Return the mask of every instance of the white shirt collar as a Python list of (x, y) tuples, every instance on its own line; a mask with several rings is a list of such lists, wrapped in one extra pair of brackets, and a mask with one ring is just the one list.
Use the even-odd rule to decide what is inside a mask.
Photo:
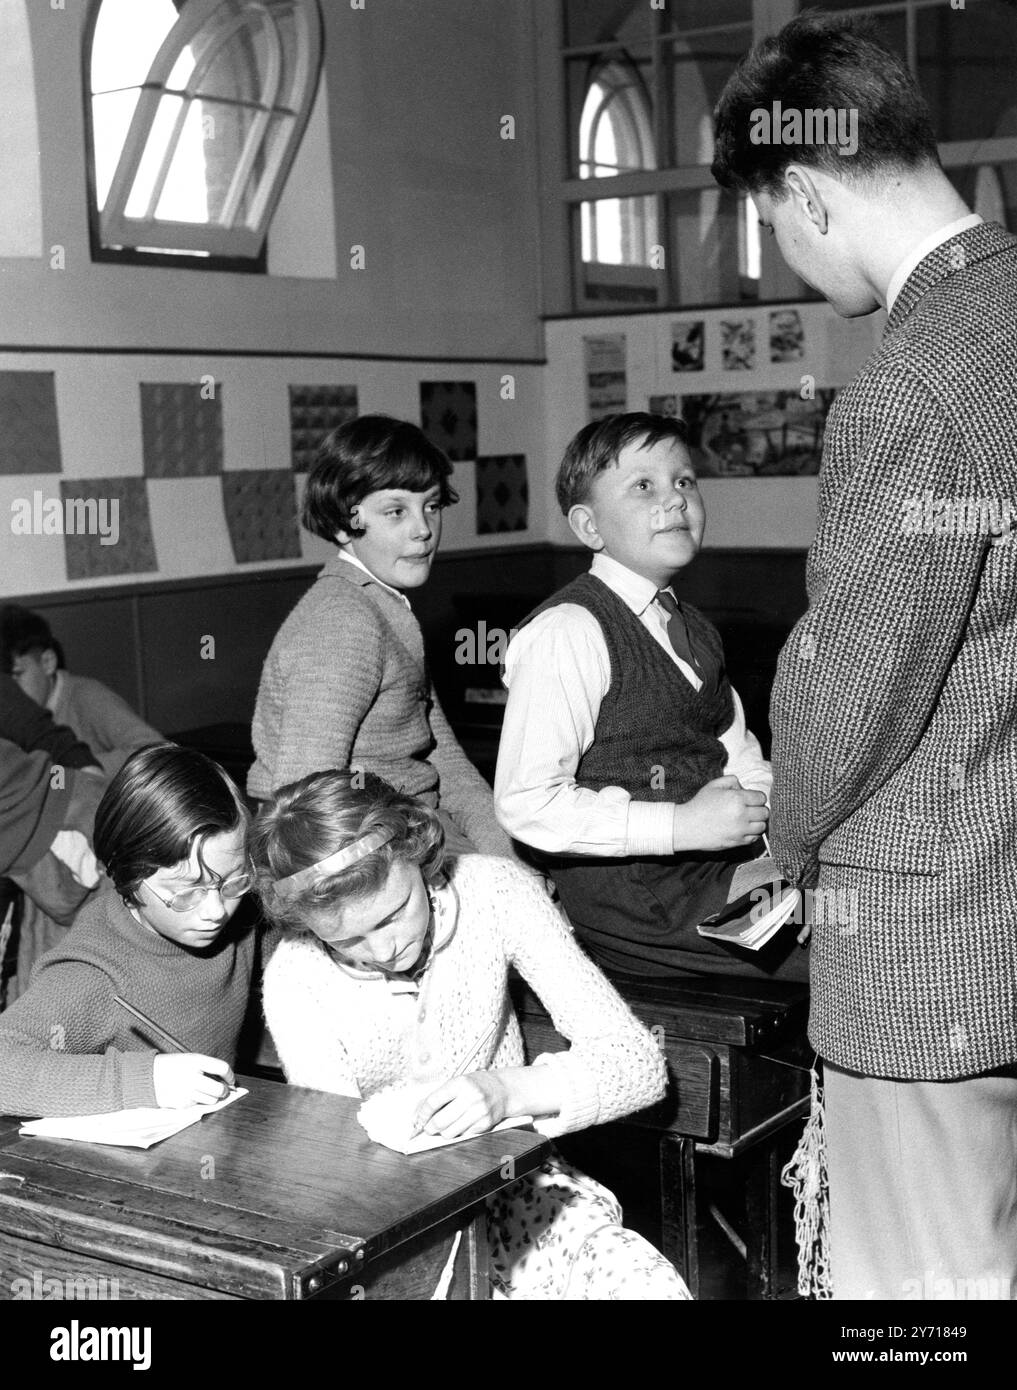
[(356, 567), (366, 574), (381, 587), (400, 600), (408, 608), (412, 607), (403, 592), (381, 580), (356, 556), (346, 548), (339, 548), (339, 558)]
[(894, 303), (908, 278), (921, 262), (936, 248), (955, 236), (981, 223), (983, 219), (978, 213), (972, 213), (959, 218), (936, 231), (919, 243), (899, 264), (888, 284), (886, 310), (890, 314)]
[(597, 552), (591, 565), (590, 573), (606, 584), (637, 616), (641, 616), (656, 597), (658, 591), (653, 582), (629, 569), (602, 552)]

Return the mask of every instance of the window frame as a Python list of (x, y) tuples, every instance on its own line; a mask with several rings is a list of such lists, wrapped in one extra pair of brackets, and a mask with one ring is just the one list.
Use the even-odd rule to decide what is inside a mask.
[[(748, 308), (757, 300), (719, 301), (703, 304), (682, 298), (671, 255), (666, 258), (662, 294), (657, 304), (607, 307), (584, 302), (582, 291), (585, 264), (582, 259), (581, 204), (603, 200), (654, 197), (658, 200), (658, 236), (667, 246), (669, 234), (667, 198), (669, 194), (717, 189), (707, 164), (678, 164), (672, 160), (673, 143), (668, 121), (666, 65), (661, 59), (665, 47), (676, 39), (708, 31), (742, 28), (744, 24), (699, 25), (682, 30), (665, 10), (658, 11), (652, 37), (653, 108), (657, 116), (657, 168), (597, 177), (580, 177), (572, 155), (578, 147), (578, 135), (568, 103), (567, 64), (583, 56), (590, 60), (590, 75), (613, 60), (624, 59), (625, 48), (617, 39), (594, 45), (570, 46), (565, 42), (565, 0), (558, 0), (552, 16), (540, 26), (544, 34), (538, 53), (548, 44), (552, 52), (543, 65), (543, 79), (552, 89), (542, 103), (542, 118), (549, 122), (555, 112), (560, 125), (556, 138), (546, 143), (557, 164), (556, 177), (549, 172), (545, 182), (555, 205), (545, 220), (545, 240), (555, 248), (545, 259), (545, 316), (594, 317), (606, 313), (643, 313), (705, 308)], [(1017, 135), (940, 143), (938, 149), (944, 170), (1017, 162)], [(803, 302), (816, 297), (786, 268), (773, 242), (763, 237), (758, 303)], [(805, 9), (812, 0), (750, 0), (754, 44)], [(907, 30), (907, 60), (913, 74), (917, 68), (916, 12), (936, 7), (942, 0), (890, 0), (890, 4), (874, 4), (847, 12), (879, 16), (895, 9), (905, 15)], [(829, 11), (838, 12), (837, 0), (829, 0)]]
[[(324, 57), (324, 23), (319, 0), (295, 0), (295, 12), (304, 17), (306, 43), (299, 44), (293, 90), (300, 93), (300, 104), (293, 110), (293, 128), (275, 158), (275, 168), (262, 176), (255, 226), (223, 226), (212, 222), (184, 223), (155, 218), (153, 212), (177, 151), (179, 136), (192, 102), (200, 99), (191, 89), (230, 41), (248, 25), (244, 13), (237, 14), (235, 22), (216, 27), (215, 40), (202, 52), (181, 92), (183, 105), (166, 146), (146, 219), (127, 218), (125, 208), (170, 76), (183, 51), (213, 20), (224, 0), (186, 0), (175, 23), (160, 46), (142, 85), (103, 209), (98, 204), (92, 107), (91, 60), (96, 26), (104, 0), (91, 0), (85, 23), (81, 48), (85, 113), (86, 194), (88, 201), (90, 250), (92, 261), (263, 274), (267, 271), (269, 228), (310, 120), (319, 87)], [(256, 103), (242, 103), (260, 109), (231, 176), (229, 196), (238, 202), (249, 187), (251, 171), (263, 147), (263, 135), (274, 105), (261, 89)], [(109, 245), (111, 238), (122, 238), (126, 245)]]

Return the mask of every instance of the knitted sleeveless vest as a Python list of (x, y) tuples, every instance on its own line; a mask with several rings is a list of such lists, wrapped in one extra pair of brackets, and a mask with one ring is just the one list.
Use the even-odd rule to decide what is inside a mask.
[(692, 642), (703, 666), (704, 683), (698, 693), (627, 606), (609, 587), (592, 575), (584, 574), (550, 597), (523, 622), (561, 603), (576, 603), (591, 612), (601, 627), (610, 659), (611, 683), (598, 716), (594, 743), (579, 762), (576, 784), (596, 791), (608, 786), (621, 786), (638, 799), (682, 803), (691, 799), (707, 781), (722, 775), (727, 756), (718, 736), (730, 726), (734, 714), (731, 688), (725, 673), (721, 639), (715, 628), (696, 608), (682, 604)]

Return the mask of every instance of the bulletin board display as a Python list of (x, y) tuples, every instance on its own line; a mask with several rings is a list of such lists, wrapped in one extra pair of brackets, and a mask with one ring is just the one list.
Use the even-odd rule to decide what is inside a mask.
[[(840, 319), (826, 303), (798, 303), (553, 320), (546, 325), (548, 450), (552, 472), (570, 437), (587, 422), (619, 411), (643, 411), (685, 419), (691, 456), (708, 510), (707, 544), (720, 547), (803, 548), (810, 544), (815, 530), (817, 486), (826, 420), (837, 395), (878, 347), (887, 320), (883, 312), (853, 320)], [(561, 517), (552, 519), (551, 538), (565, 540), (568, 529)]]
[(543, 370), (540, 366), (373, 361), (353, 359), (101, 355), (38, 352), (0, 355), (0, 521), (4, 534), (4, 590), (8, 596), (119, 582), (207, 577), (250, 567), (281, 567), (325, 561), (330, 546), (302, 529), (299, 520), (306, 480), (322, 440), (329, 431), (362, 413), (384, 413), (416, 423), (451, 458), (459, 503), (445, 514), (444, 549), (533, 541), (547, 522), (531, 515), (527, 462), (543, 453)]

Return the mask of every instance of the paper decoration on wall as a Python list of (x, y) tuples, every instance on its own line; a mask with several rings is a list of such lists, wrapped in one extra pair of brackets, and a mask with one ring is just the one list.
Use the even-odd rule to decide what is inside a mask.
[(67, 577), (69, 581), (111, 576), (149, 573), (158, 570), (150, 517), (147, 488), (143, 477), (121, 477), (105, 479), (62, 479), (60, 485), (65, 525), (64, 543)]
[(689, 427), (689, 444), (695, 469), (701, 476), (716, 477), (745, 476), (800, 476), (818, 474), (826, 416), (837, 391), (821, 387), (812, 399), (803, 400), (797, 391), (775, 391), (683, 396), (682, 413)]
[(478, 445), (478, 428), (476, 386), (474, 382), (420, 382), (421, 428), (430, 441), (443, 451), (453, 461), (476, 460)]
[(292, 468), (298, 472), (306, 472), (310, 467), (319, 444), (328, 432), (358, 415), (358, 398), (356, 385), (340, 386), (289, 385)]
[(626, 334), (584, 337), (584, 355), (587, 384), (588, 420), (593, 421), (609, 415), (625, 411), (627, 406), (626, 353)]
[(679, 413), (677, 394), (662, 394), (660, 395), (651, 395), (648, 399), (648, 405), (649, 413), (669, 417), (677, 417)]
[(797, 310), (792, 308), (771, 311), (769, 315), (769, 342), (770, 362), (781, 363), (801, 360), (804, 356), (804, 329), (801, 318)]
[(144, 469), (147, 477), (170, 478), (216, 474), (222, 471), (223, 449), (222, 406), (222, 385), (211, 381), (205, 385), (198, 383), (140, 383)]
[(528, 489), (526, 455), (481, 456), (476, 462), (477, 534), (490, 534), (526, 530), (528, 525)]
[(294, 477), (291, 470), (231, 470), (222, 474), (223, 502), (235, 562), (241, 564), (272, 560), (300, 558), (301, 553), (297, 521)]
[(752, 370), (755, 365), (755, 324), (752, 318), (730, 321), (721, 320), (721, 334), (722, 366), (724, 370)]
[(672, 325), (672, 369), (677, 372), (703, 371), (705, 331), (705, 325), (703, 319), (675, 321)]
[(0, 475), (56, 473), (61, 472), (61, 459), (54, 373), (37, 371), (0, 371)]

